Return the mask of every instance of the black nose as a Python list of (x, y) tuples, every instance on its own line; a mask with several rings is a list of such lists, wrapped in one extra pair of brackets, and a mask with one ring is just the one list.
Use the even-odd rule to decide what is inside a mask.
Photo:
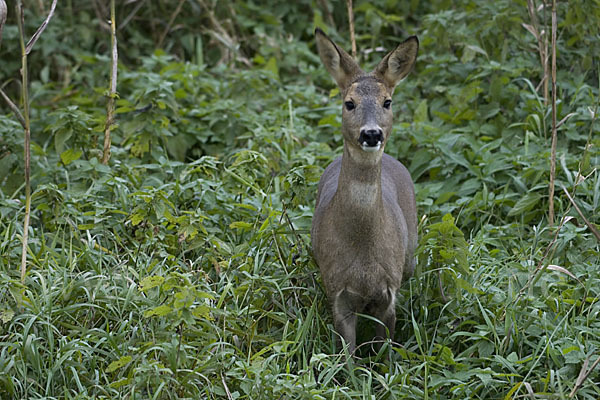
[(381, 129), (372, 129), (364, 130), (364, 129), (360, 131), (359, 143), (362, 145), (366, 145), (370, 147), (374, 147), (383, 142), (383, 133)]

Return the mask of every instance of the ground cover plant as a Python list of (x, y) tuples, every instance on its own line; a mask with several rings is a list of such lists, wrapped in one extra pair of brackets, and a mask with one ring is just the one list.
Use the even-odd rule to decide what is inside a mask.
[[(537, 34), (550, 39), (550, 4), (534, 3), (535, 23), (526, 1), (433, 0), (353, 2), (360, 64), (370, 68), (384, 51), (413, 33), (420, 37), (420, 53), (415, 69), (394, 94), (395, 130), (385, 151), (407, 165), (416, 183), (420, 238), (417, 272), (398, 292), (396, 338), (377, 351), (364, 344), (349, 361), (337, 344), (327, 301), (310, 249), (309, 230), (318, 180), (324, 168), (341, 152), (340, 97), (316, 55), (313, 33), (317, 25), (350, 50), (346, 2), (305, 0), (292, 2), (118, 1), (116, 9), (120, 57), (111, 157), (106, 165), (101, 161), (110, 73), (109, 9), (106, 2), (62, 2), (29, 57), (31, 132), (31, 212), (25, 281), (19, 276), (25, 207), (23, 128), (3, 101), (0, 112), (0, 398), (128, 398), (289, 399), (371, 398), (486, 399), (510, 398), (593, 399), (600, 397), (598, 361), (600, 354), (600, 244), (596, 235), (600, 212), (599, 94), (600, 8), (596, 1), (557, 2), (557, 106), (558, 134), (554, 224), (548, 222), (552, 115), (550, 101), (546, 101)], [(0, 43), (0, 87), (20, 107), (20, 48), (12, 1)], [(25, 31), (30, 37), (48, 14), (49, 2), (25, 1)], [(369, 339), (372, 323), (364, 323), (362, 336)]]

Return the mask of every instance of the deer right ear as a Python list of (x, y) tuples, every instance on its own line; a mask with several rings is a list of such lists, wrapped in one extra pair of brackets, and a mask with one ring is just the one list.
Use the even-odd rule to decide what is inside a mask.
[(419, 42), (417, 36), (411, 36), (405, 41), (397, 46), (396, 49), (387, 54), (381, 61), (375, 69), (375, 74), (383, 78), (389, 88), (394, 88), (400, 81), (406, 77), (414, 66), (417, 56), (419, 46)]
[(361, 69), (351, 56), (338, 46), (320, 29), (316, 27), (315, 32), (316, 42), (319, 55), (324, 65), (328, 71), (336, 81), (341, 90), (345, 89), (358, 75), (362, 73)]

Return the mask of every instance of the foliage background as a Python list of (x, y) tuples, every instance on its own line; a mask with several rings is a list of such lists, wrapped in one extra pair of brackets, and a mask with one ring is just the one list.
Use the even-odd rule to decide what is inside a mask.
[[(18, 271), (24, 209), (22, 128), (2, 102), (0, 113), (0, 398), (461, 398), (599, 398), (597, 365), (599, 344), (600, 246), (560, 187), (565, 186), (584, 215), (598, 227), (600, 192), (597, 109), (599, 103), (600, 5), (598, 0), (558, 1), (558, 121), (569, 116), (559, 129), (556, 209), (559, 229), (550, 228), (547, 222), (551, 113), (537, 88), (543, 75), (535, 39), (522, 24), (531, 24), (525, 0), (354, 1), (359, 61), (368, 68), (405, 36), (418, 34), (421, 45), (417, 66), (394, 95), (395, 132), (385, 151), (407, 164), (416, 183), (421, 235), (418, 271), (399, 293), (397, 337), (377, 353), (362, 345), (358, 358), (347, 361), (336, 344), (327, 303), (310, 250), (308, 233), (319, 175), (341, 149), (339, 96), (315, 52), (313, 33), (317, 25), (349, 49), (346, 4), (342, 1), (246, 1), (170, 0), (116, 2), (120, 58), (116, 125), (110, 164), (99, 163), (110, 67), (106, 2), (63, 1), (30, 57), (33, 202), (27, 277), (21, 284)], [(20, 56), (13, 1), (8, 1), (9, 13), (0, 48), (0, 85), (18, 103)], [(26, 31), (30, 36), (45, 18), (50, 1), (26, 1)], [(536, 12), (547, 32), (551, 18), (548, 7)], [(369, 339), (372, 322), (360, 327), (363, 340)]]

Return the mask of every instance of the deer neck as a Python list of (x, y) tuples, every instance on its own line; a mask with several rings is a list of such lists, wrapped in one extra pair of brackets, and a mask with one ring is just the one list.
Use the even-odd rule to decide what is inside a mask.
[(360, 149), (344, 144), (344, 152), (342, 158), (342, 164), (335, 196), (335, 202), (341, 219), (347, 223), (364, 232), (372, 229), (379, 225), (382, 216), (383, 204), (381, 182), (381, 163), (382, 151), (375, 153), (368, 153)]

